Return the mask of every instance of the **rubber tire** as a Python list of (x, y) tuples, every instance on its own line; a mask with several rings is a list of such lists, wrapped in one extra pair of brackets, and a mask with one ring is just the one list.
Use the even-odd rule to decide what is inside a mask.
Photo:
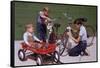
[[(59, 62), (60, 58), (60, 55), (56, 50), (53, 55), (54, 56), (54, 60), (55, 62)], [(56, 54), (58, 57), (59, 58), (56, 58)]]
[[(36, 64), (39, 66), (43, 64), (43, 60), (41, 55), (38, 55), (36, 59)], [(39, 59), (40, 63), (38, 61)]]
[[(22, 49), (21, 48), (18, 52), (18, 57), (21, 61), (25, 61), (26, 59), (25, 51)], [(22, 52), (23, 56), (22, 58), (20, 54), (20, 53)]]
[(65, 44), (63, 41), (63, 47), (60, 51), (59, 49), (60, 53), (60, 56), (63, 56), (64, 50), (65, 52), (67, 41), (68, 43), (68, 37), (64, 34), (67, 32), (64, 32), (62, 36), (62, 40), (64, 38), (66, 38)]
[(88, 31), (90, 31), (87, 29), (91, 29), (92, 32), (91, 32), (93, 39), (92, 37), (91, 43), (86, 46), (89, 47), (91, 46), (93, 41), (96, 34), (95, 33), (95, 29), (90, 25), (85, 25), (86, 27), (88, 39), (89, 37)]

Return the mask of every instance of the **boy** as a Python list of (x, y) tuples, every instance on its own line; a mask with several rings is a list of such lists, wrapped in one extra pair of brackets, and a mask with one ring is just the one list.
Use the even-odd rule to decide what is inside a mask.
[(46, 42), (47, 29), (47, 25), (46, 27), (47, 22), (51, 20), (49, 17), (48, 11), (49, 11), (48, 7), (45, 7), (40, 11), (39, 12), (37, 20), (37, 30), (40, 41), (41, 40), (45, 42)]
[(42, 41), (37, 38), (34, 34), (34, 28), (32, 24), (27, 24), (25, 27), (26, 32), (23, 34), (23, 39), (26, 45), (31, 46), (34, 48), (41, 48), (43, 46), (41, 44), (34, 42), (36, 41), (41, 43)]
[(88, 55), (87, 51), (86, 53), (87, 41), (87, 34), (86, 29), (83, 24), (83, 22), (85, 22), (83, 18), (79, 18), (75, 20), (74, 23), (74, 24), (76, 27), (77, 28), (80, 30), (79, 33), (79, 35), (77, 39), (73, 38), (71, 34), (67, 33), (71, 39), (77, 43), (79, 44), (73, 48), (69, 51), (69, 56), (76, 56), (81, 55), (82, 52), (84, 55)]

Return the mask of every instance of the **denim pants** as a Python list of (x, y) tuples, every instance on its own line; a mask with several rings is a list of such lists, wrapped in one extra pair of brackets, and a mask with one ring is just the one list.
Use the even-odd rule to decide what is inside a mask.
[(40, 23), (38, 21), (37, 26), (37, 31), (38, 37), (39, 39), (44, 41), (45, 42), (46, 41), (47, 31), (46, 24)]
[(80, 41), (78, 45), (73, 48), (69, 51), (69, 56), (77, 56), (81, 54), (81, 52), (85, 52), (85, 50), (87, 46), (87, 42), (85, 41)]

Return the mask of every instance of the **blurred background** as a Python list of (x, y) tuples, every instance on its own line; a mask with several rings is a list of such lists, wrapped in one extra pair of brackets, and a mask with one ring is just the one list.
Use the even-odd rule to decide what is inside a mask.
[(60, 27), (58, 32), (61, 33), (63, 32), (68, 24), (69, 19), (73, 20), (72, 21), (76, 19), (76, 18), (83, 17), (87, 18), (87, 23), (85, 24), (90, 25), (95, 29), (95, 33), (96, 32), (96, 28), (97, 20), (96, 22), (97, 15), (96, 17), (97, 10), (95, 6), (87, 6), (73, 5), (69, 5), (65, 4), (67, 5), (57, 4), (50, 4), (40, 3), (24, 2), (16, 2), (15, 5), (15, 40), (22, 40), (23, 36), (23, 34), (25, 30), (24, 28), (25, 24), (29, 23), (33, 23), (35, 27), (36, 25), (37, 21), (36, 23), (37, 16), (39, 12), (39, 11), (43, 9), (43, 7), (49, 7), (49, 14), (51, 18), (55, 18), (57, 19), (56, 22), (61, 24), (61, 27)]

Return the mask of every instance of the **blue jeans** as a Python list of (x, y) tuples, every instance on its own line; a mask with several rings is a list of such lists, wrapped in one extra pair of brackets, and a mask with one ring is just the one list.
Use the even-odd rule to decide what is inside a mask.
[(81, 54), (81, 52), (85, 52), (85, 50), (87, 46), (87, 42), (85, 41), (80, 41), (78, 45), (73, 48), (69, 51), (69, 56), (77, 56)]
[(45, 42), (46, 41), (47, 29), (46, 24), (45, 24), (38, 22), (37, 25), (37, 31), (38, 37), (39, 39), (44, 41)]

